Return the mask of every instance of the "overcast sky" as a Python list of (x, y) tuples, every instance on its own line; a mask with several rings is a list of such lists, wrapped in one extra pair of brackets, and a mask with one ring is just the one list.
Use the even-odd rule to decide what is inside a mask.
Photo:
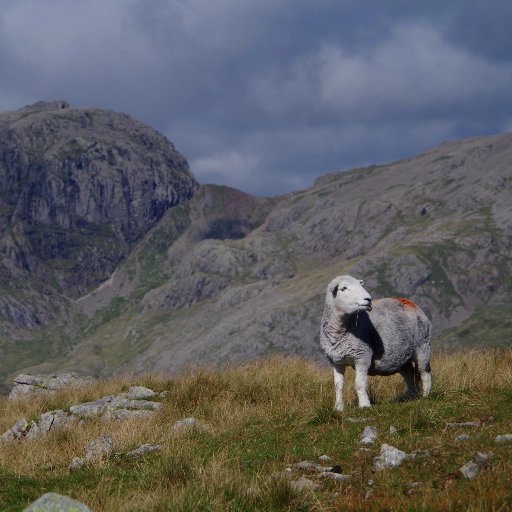
[(255, 194), (271, 195), (309, 187), (315, 178), (327, 172), (394, 160), (415, 154), (444, 140), (512, 131), (512, 2), (508, 0), (374, 0), (0, 0), (0, 110), (12, 110), (39, 100), (64, 99), (74, 106), (95, 106), (129, 113), (164, 133), (187, 158), (197, 179), (202, 183), (224, 183)]

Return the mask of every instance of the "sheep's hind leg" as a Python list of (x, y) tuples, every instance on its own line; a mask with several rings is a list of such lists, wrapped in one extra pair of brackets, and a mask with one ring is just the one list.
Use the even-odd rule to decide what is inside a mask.
[(406, 399), (411, 400), (418, 398), (418, 383), (416, 379), (416, 372), (411, 360), (400, 369), (400, 373), (404, 379), (407, 386), (407, 390)]
[(358, 398), (360, 408), (366, 407), (370, 407), (370, 403), (367, 391), (368, 379), (368, 373), (369, 365), (365, 364), (357, 363), (355, 365), (355, 387)]
[(431, 354), (431, 350), (430, 341), (426, 340), (429, 341), (416, 349), (415, 359), (416, 365), (416, 370), (419, 374), (421, 379), (422, 387), (422, 393), (424, 397), (428, 397), (430, 393), (432, 384), (431, 369), (430, 364)]
[(345, 367), (337, 365), (333, 365), (333, 371), (335, 391), (335, 410), (341, 412), (342, 412), (344, 408), (343, 399), (343, 388)]
[(430, 364), (427, 364), (425, 368), (426, 369), (419, 369), (419, 371), (422, 383), (422, 389), (423, 395), (424, 397), (428, 397), (430, 393), (432, 384), (432, 382)]

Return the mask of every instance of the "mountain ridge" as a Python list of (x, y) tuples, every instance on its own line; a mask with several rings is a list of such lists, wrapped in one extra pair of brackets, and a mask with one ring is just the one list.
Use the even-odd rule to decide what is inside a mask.
[(364, 278), (373, 296), (407, 296), (418, 302), (433, 320), (437, 346), (485, 346), (487, 337), (494, 344), (510, 344), (509, 324), (498, 320), (509, 313), (512, 293), (510, 254), (512, 247), (512, 208), (509, 200), (512, 189), (512, 133), (445, 143), (416, 156), (395, 162), (333, 173), (318, 178), (310, 189), (270, 198), (257, 198), (228, 187), (192, 184), (192, 193), (179, 204), (170, 207), (140, 236), (102, 283), (77, 294), (58, 318), (39, 331), (52, 348), (45, 362), (32, 354), (32, 362), (23, 366), (22, 348), (17, 351), (18, 367), (36, 371), (81, 370), (100, 376), (127, 371), (141, 373), (149, 368), (173, 373), (186, 365), (236, 362), (276, 352), (295, 353), (320, 358), (317, 341), (325, 285), (337, 274), (350, 273)]

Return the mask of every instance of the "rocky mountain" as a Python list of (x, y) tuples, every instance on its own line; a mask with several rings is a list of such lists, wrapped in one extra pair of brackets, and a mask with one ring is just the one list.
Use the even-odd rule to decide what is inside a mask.
[(3, 292), (0, 296), (0, 312), (3, 333), (9, 333), (12, 327), (32, 330), (53, 320), (68, 303), (68, 299), (76, 299), (94, 288), (107, 279), (136, 243), (162, 216), (167, 209), (190, 198), (197, 184), (189, 171), (187, 162), (162, 135), (126, 115), (95, 109), (75, 109), (61, 101), (44, 102), (0, 115), (0, 272)]
[[(333, 276), (346, 272), (364, 278), (373, 296), (407, 296), (419, 303), (433, 320), (437, 347), (470, 347), (511, 344), (512, 285), (510, 256), (512, 248), (512, 134), (445, 143), (418, 156), (390, 164), (333, 173), (319, 178), (311, 189), (279, 197), (257, 198), (227, 187), (196, 184), (184, 160), (164, 137), (124, 115), (98, 110), (69, 108), (59, 101), (0, 116), (1, 247), (3, 284), (0, 300), (3, 315), (2, 376), (18, 371), (83, 370), (96, 375), (152, 370), (174, 372), (187, 365), (224, 363), (262, 356), (273, 352), (296, 353), (318, 357), (318, 329), (325, 287)], [(16, 313), (25, 307), (29, 318), (41, 309), (46, 313), (39, 322), (17, 318)]]

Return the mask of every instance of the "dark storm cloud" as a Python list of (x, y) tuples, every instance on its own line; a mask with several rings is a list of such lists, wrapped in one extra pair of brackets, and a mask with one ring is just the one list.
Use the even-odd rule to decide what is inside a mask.
[(274, 194), (308, 186), (314, 178), (325, 172), (404, 157), (446, 139), (512, 130), (512, 103), (509, 92), (512, 81), (512, 39), (508, 25), (512, 12), (508, 1), (494, 0), (483, 3), (471, 0), (418, 2), (407, 0), (383, 1), (295, 0), (59, 0), (19, 0), (13, 2), (0, 0), (0, 109), (11, 109), (42, 99), (63, 98), (78, 106), (97, 106), (127, 112), (164, 132), (188, 158), (199, 181), (225, 183), (258, 194)]

